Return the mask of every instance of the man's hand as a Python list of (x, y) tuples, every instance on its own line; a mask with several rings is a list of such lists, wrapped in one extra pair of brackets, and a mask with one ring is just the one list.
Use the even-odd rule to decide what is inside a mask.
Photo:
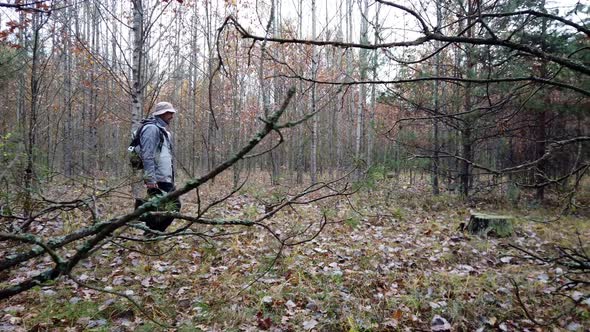
[(146, 185), (148, 196), (153, 197), (153, 196), (162, 195), (163, 193), (163, 191), (158, 187), (157, 183), (146, 183)]

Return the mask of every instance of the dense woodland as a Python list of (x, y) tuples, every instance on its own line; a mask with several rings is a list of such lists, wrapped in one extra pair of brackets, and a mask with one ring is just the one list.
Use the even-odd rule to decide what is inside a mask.
[[(588, 292), (590, 268), (587, 247), (590, 194), (590, 4), (579, 1), (519, 0), (325, 0), (225, 0), (130, 0), (69, 0), (35, 1), (0, 1), (0, 275), (0, 299), (11, 299), (0, 324), (22, 328), (48, 328), (39, 317), (23, 317), (20, 303), (43, 306), (28, 297), (59, 284), (64, 295), (75, 289), (83, 303), (104, 301), (109, 295), (126, 303), (104, 315), (105, 323), (91, 326), (70, 317), (62, 318), (61, 327), (110, 329), (125, 320), (127, 329), (184, 326), (205, 330), (246, 329), (307, 330), (392, 330), (436, 328), (434, 314), (449, 318), (455, 330), (475, 330), (482, 326), (504, 330), (560, 326), (574, 331), (590, 321)], [(520, 296), (517, 271), (500, 272), (510, 289), (497, 296), (513, 296), (503, 313), (483, 319), (476, 313), (483, 307), (476, 301), (461, 310), (449, 305), (453, 296), (444, 292), (444, 305), (429, 298), (433, 290), (456, 287), (428, 274), (416, 276), (414, 270), (457, 261), (440, 258), (386, 267), (406, 271), (416, 281), (407, 295), (427, 287), (426, 310), (387, 287), (405, 287), (399, 274), (386, 281), (366, 275), (369, 288), (377, 288), (396, 304), (354, 294), (373, 306), (374, 316), (361, 314), (365, 309), (317, 308), (319, 301), (336, 307), (337, 299), (310, 299), (315, 290), (332, 285), (353, 288), (334, 265), (365, 254), (349, 253), (363, 238), (343, 234), (364, 232), (378, 252), (397, 253), (391, 243), (427, 243), (426, 251), (447, 252), (438, 242), (472, 245), (464, 252), (497, 254), (496, 263), (526, 262), (559, 265), (558, 285), (550, 289), (527, 289), (532, 302)], [(186, 204), (181, 213), (157, 212), (176, 216), (177, 228), (148, 241), (139, 235), (145, 227), (137, 218), (148, 211), (147, 204), (132, 212), (131, 185), (142, 184), (128, 165), (127, 149), (133, 131), (159, 101), (170, 101), (178, 111), (172, 124), (179, 189), (153, 203), (162, 204), (180, 195)], [(134, 297), (132, 279), (145, 288), (157, 284), (155, 276), (131, 278), (137, 271), (123, 270), (114, 276), (95, 267), (124, 257), (150, 274), (155, 264), (171, 271), (168, 250), (158, 251), (154, 245), (177, 250), (204, 270), (183, 271), (208, 276), (188, 284), (166, 286), (200, 298), (168, 312), (157, 305), (171, 300), (151, 294)], [(536, 223), (516, 229), (516, 240), (493, 242), (485, 250), (455, 234), (473, 210), (498, 210), (524, 219), (536, 214), (548, 238), (538, 235)], [(282, 273), (285, 280), (305, 284), (302, 263), (293, 258), (298, 250), (307, 255), (334, 256), (325, 262), (329, 277), (289, 297), (260, 295), (275, 284), (262, 282)], [(242, 261), (223, 251), (249, 252), (261, 262), (247, 268), (247, 287), (224, 275), (224, 268)], [(193, 286), (199, 282), (206, 288), (222, 286), (228, 297), (216, 302)], [(254, 311), (249, 317), (222, 318), (232, 302)], [(459, 276), (483, 272), (472, 257), (461, 265)], [(533, 299), (540, 294), (559, 295), (560, 290), (573, 292), (544, 304)], [(58, 309), (47, 317), (61, 317), (66, 305), (49, 299)], [(347, 239), (337, 248), (325, 249), (322, 243), (339, 244), (343, 235)], [(530, 308), (557, 308), (536, 316)], [(420, 240), (406, 238), (396, 231), (419, 235)], [(573, 309), (553, 319), (564, 306)], [(419, 286), (431, 277), (432, 287)], [(89, 308), (104, 314), (104, 306)], [(376, 270), (372, 261), (363, 270)], [(498, 252), (509, 247), (512, 254)]]

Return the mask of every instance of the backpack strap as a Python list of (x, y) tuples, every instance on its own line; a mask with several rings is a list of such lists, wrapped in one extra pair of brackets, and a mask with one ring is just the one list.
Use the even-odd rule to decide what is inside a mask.
[(141, 134), (142, 134), (145, 127), (150, 124), (155, 126), (159, 129), (160, 135), (160, 141), (158, 145), (158, 150), (160, 150), (162, 146), (164, 139), (166, 139), (167, 135), (165, 129), (158, 126), (155, 122), (149, 121), (151, 122), (144, 122), (137, 130), (129, 147), (130, 150), (134, 149), (135, 147), (140, 146), (141, 148)]
[[(163, 144), (165, 139), (167, 139), (167, 134), (165, 129), (163, 128), (162, 128), (154, 123), (146, 123), (146, 125), (151, 124), (152, 124), (158, 128), (159, 130), (160, 136), (160, 140), (158, 144), (157, 150), (161, 150)], [(145, 125), (144, 126), (145, 128)], [(140, 135), (139, 136), (140, 138)]]

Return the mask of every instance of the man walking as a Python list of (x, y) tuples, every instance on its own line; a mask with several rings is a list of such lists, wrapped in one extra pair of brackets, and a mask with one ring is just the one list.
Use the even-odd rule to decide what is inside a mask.
[[(175, 190), (174, 180), (173, 149), (171, 134), (168, 130), (168, 126), (173, 119), (176, 112), (171, 103), (167, 102), (160, 102), (156, 104), (152, 117), (143, 120), (138, 133), (139, 137), (140, 156), (143, 163), (143, 177), (149, 198)], [(171, 224), (174, 218), (166, 217), (150, 217), (142, 219), (150, 229), (162, 232)], [(174, 199), (168, 209), (159, 209), (162, 210), (169, 210), (180, 211), (181, 204), (179, 199)], [(142, 200), (136, 199), (136, 208), (145, 202)]]

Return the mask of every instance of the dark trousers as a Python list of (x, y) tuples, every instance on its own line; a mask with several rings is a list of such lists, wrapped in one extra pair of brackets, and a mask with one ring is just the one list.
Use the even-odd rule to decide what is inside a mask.
[[(170, 217), (158, 217), (151, 216), (138, 219), (145, 222), (146, 226), (153, 230), (156, 230), (161, 232), (165, 232), (166, 228), (171, 224), (174, 218)], [(163, 182), (158, 182), (158, 188), (152, 188), (148, 189), (148, 199), (155, 196), (164, 194), (175, 190), (176, 189), (173, 183)], [(181, 201), (178, 198), (166, 203), (159, 207), (152, 210), (153, 211), (163, 211), (176, 212), (180, 211), (181, 205)], [(147, 201), (141, 199), (135, 199), (135, 207), (136, 209)]]

